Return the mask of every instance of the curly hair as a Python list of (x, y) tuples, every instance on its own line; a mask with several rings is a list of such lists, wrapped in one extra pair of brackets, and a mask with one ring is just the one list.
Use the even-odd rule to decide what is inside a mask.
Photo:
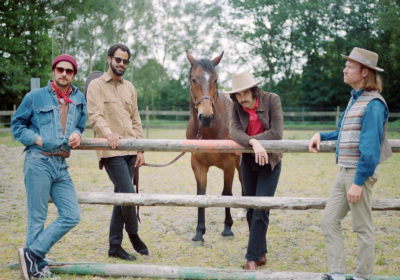
[(130, 59), (131, 56), (130, 51), (130, 50), (126, 45), (118, 43), (119, 44), (115, 44), (111, 46), (108, 50), (108, 55), (109, 57), (113, 57), (115, 53), (118, 50), (116, 49), (120, 49), (124, 52), (127, 52), (129, 57), (128, 59)]

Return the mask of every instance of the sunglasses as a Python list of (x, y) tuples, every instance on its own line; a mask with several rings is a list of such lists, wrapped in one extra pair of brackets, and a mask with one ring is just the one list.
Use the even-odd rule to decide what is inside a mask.
[(65, 71), (68, 76), (71, 76), (74, 72), (74, 70), (72, 69), (67, 69), (60, 67), (56, 67), (56, 70), (58, 74), (63, 74), (64, 72)]
[(124, 65), (128, 65), (130, 62), (130, 60), (128, 59), (122, 59), (118, 57), (112, 57), (110, 58), (114, 58), (117, 64), (120, 64), (121, 62), (122, 61)]

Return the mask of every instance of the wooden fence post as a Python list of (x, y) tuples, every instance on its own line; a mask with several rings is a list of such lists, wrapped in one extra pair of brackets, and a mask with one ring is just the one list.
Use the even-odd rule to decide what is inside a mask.
[[(16, 104), (14, 104), (13, 107), (13, 112), (11, 116), (11, 120), (12, 120), (14, 113), (15, 115), (16, 108)], [(14, 142), (15, 141), (15, 137), (14, 136), (11, 131), (11, 141)]]
[(340, 106), (337, 106), (337, 110), (336, 121), (336, 128), (338, 125), (340, 114)]
[(146, 108), (146, 138), (149, 139), (149, 110), (147, 105)]

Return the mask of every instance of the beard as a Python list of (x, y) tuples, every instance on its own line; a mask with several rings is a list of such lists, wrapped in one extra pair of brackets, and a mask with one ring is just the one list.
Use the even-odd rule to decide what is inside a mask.
[(68, 80), (61, 80), (61, 78), (58, 79), (54, 79), (55, 83), (56, 83), (57, 87), (67, 87), (71, 85), (70, 81), (69, 83)]
[(117, 76), (123, 76), (124, 72), (125, 74), (126, 69), (121, 70), (123, 71), (117, 69), (117, 68), (112, 65), (112, 62), (110, 62), (110, 65), (109, 63), (111, 70), (112, 68), (113, 73)]

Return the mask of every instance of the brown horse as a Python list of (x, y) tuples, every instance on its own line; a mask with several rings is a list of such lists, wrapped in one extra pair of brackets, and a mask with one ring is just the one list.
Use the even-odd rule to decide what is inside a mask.
[[(229, 132), (229, 117), (232, 104), (231, 100), (224, 95), (219, 93), (217, 85), (218, 76), (215, 68), (219, 63), (223, 56), (223, 52), (217, 57), (212, 60), (206, 59), (197, 60), (186, 50), (187, 58), (192, 66), (189, 73), (190, 85), (190, 105), (191, 113), (186, 132), (187, 139), (202, 139), (206, 141), (208, 139), (230, 139)], [(228, 196), (232, 196), (232, 185), (234, 177), (235, 166), (239, 173), (239, 180), (241, 181), (240, 163), (240, 156), (233, 153), (192, 153), (191, 158), (191, 164), (197, 183), (197, 195), (206, 195), (207, 173), (211, 166), (215, 166), (223, 170), (224, 174), (224, 183), (222, 195)], [(195, 236), (191, 239), (194, 241), (204, 241), (203, 236), (206, 232), (205, 221), (205, 208), (198, 208), (198, 222)], [(225, 216), (223, 236), (229, 236), (233, 235), (231, 228), (233, 224), (230, 208), (225, 208)]]

